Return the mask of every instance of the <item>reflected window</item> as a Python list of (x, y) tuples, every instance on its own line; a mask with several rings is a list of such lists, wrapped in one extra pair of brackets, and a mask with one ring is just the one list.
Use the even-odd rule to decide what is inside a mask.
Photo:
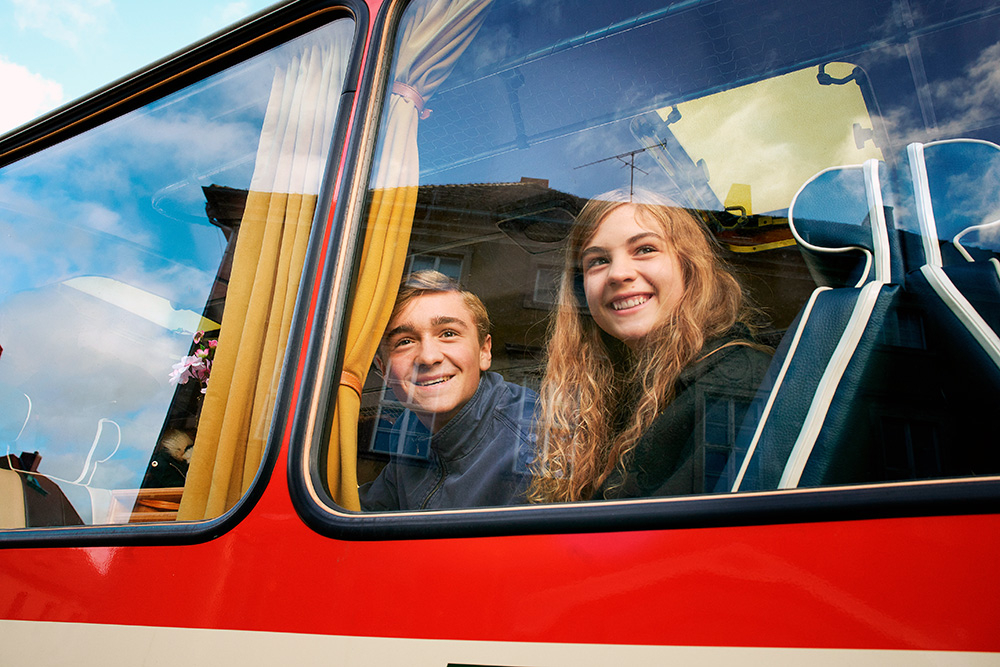
[[(3, 514), (2, 527), (85, 525), (174, 520), (182, 507), (189, 471), (207, 445), (199, 437), (202, 416), (239, 380), (225, 368), (226, 345), (238, 345), (242, 322), (230, 323), (242, 308), (246, 327), (263, 329), (267, 324), (238, 302), (259, 286), (246, 267), (275, 271), (281, 251), (272, 260), (255, 239), (265, 233), (264, 218), (283, 223), (286, 246), (305, 244), (328, 152), (354, 28), (351, 21), (339, 19), (143, 107), (0, 170), (0, 399), (0, 505), (21, 508)], [(265, 438), (269, 416), (263, 404), (254, 409), (265, 415), (241, 438)], [(272, 406), (275, 384), (259, 389)], [(250, 480), (255, 470), (251, 453), (235, 457), (248, 462)], [(312, 144), (296, 139), (296, 134), (315, 137)], [(213, 514), (199, 509), (189, 519)]]
[(462, 256), (432, 254), (417, 254), (410, 257), (409, 270), (410, 273), (421, 271), (437, 271), (457, 281), (462, 279), (464, 260)]

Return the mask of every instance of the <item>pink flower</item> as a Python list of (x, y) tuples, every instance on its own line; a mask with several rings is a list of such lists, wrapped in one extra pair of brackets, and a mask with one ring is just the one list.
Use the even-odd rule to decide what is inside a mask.
[(173, 370), (169, 377), (170, 384), (175, 385), (184, 384), (193, 377), (192, 367), (196, 367), (203, 362), (197, 356), (184, 356), (178, 363), (173, 365)]
[(210, 367), (209, 363), (201, 359), (199, 359), (196, 363), (191, 365), (189, 369), (191, 376), (202, 382), (207, 382), (210, 372)]
[(198, 381), (202, 386), (201, 392), (205, 394), (212, 367), (212, 360), (217, 344), (217, 340), (208, 340), (203, 342), (204, 332), (199, 330), (194, 337), (195, 348), (192, 355), (182, 357), (178, 363), (173, 365), (173, 369), (169, 376), (170, 385), (182, 385), (193, 379)]

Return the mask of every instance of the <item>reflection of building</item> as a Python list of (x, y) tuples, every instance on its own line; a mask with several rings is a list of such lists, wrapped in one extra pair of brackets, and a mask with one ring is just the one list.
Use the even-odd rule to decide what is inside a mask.
[(10, 454), (0, 457), (0, 528), (12, 528), (83, 525), (83, 520), (59, 486), (45, 475), (37, 474), (37, 469), (42, 457), (36, 452), (24, 452), (19, 456)]
[[(585, 200), (549, 188), (547, 180), (524, 178), (514, 183), (427, 185), (419, 186), (405, 272), (431, 268), (458, 279), (465, 288), (475, 293), (484, 301), (492, 321), (493, 355), (492, 369), (503, 374), (507, 380), (537, 386), (547, 319), (564, 239)], [(385, 455), (369, 453), (376, 436), (376, 423), (386, 428), (402, 410), (374, 372), (365, 384), (359, 429), (359, 482), (374, 475)]]
[[(502, 183), (427, 185), (419, 187), (405, 271), (433, 268), (457, 279), (485, 302), (493, 324), (493, 368), (511, 381), (538, 386), (549, 311), (553, 305), (563, 261), (564, 241), (585, 199), (549, 188), (545, 179), (523, 178), (516, 182)], [(712, 226), (728, 261), (735, 267), (760, 306), (766, 309), (778, 330), (784, 329), (814, 286), (794, 247), (775, 247), (767, 242), (775, 233), (787, 235), (787, 224), (783, 219), (749, 215), (737, 224), (734, 218)], [(246, 203), (247, 191), (214, 185), (204, 188), (207, 217), (224, 235), (228, 243), (203, 313), (206, 318), (221, 322), (239, 227)], [(364, 387), (359, 433), (362, 458), (370, 448), (380, 416), (391, 419), (400, 410), (373, 372)], [(171, 428), (194, 434), (200, 397), (196, 382), (178, 387), (160, 438)], [(163, 454), (159, 446), (153, 457)]]
[(481, 298), (488, 308), (493, 325), (494, 369), (506, 370), (525, 365), (524, 353), (540, 349), (544, 341), (544, 320), (550, 304), (536, 296), (549, 294), (553, 276), (551, 269), (561, 263), (562, 242), (583, 203), (582, 199), (550, 189), (546, 180), (523, 178), (519, 182), (486, 184), (430, 185), (419, 188), (412, 233), (410, 238), (408, 271), (437, 264)]

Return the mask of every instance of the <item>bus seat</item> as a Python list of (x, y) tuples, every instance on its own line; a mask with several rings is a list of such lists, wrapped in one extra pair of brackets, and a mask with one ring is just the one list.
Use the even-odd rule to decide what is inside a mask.
[[(958, 139), (906, 146), (923, 252), (923, 265), (907, 276), (908, 289), (921, 296), (939, 315), (938, 324), (949, 328), (955, 343), (963, 339), (980, 348), (988, 360), (987, 365), (1000, 369), (1000, 264), (994, 252), (969, 242), (977, 233), (989, 235), (1000, 232), (1000, 219), (984, 222), (971, 197), (982, 192), (993, 193), (1000, 192), (996, 169), (1000, 166), (1000, 146), (986, 141)], [(966, 183), (975, 183), (975, 188), (961, 187)], [(986, 209), (995, 216), (995, 209)]]
[(25, 506), (21, 478), (18, 472), (3, 464), (14, 450), (14, 446), (27, 425), (31, 411), (31, 402), (28, 396), (5, 385), (0, 385), (0, 455), (3, 459), (0, 463), (0, 528), (23, 528), (26, 524)]
[(808, 181), (796, 194), (789, 209), (789, 223), (817, 286), (782, 340), (758, 396), (758, 406), (747, 413), (757, 419), (756, 428), (745, 429), (747, 442), (737, 442), (736, 451), (746, 452), (730, 490), (741, 491), (820, 485), (870, 476), (871, 444), (857, 434), (856, 424), (866, 419), (864, 395), (880, 391), (888, 371), (880, 343), (900, 297), (900, 286), (891, 282), (894, 267), (877, 160), (869, 160), (866, 164), (825, 170)]
[[(109, 461), (119, 449), (121, 442), (121, 430), (117, 423), (108, 419), (99, 419), (94, 438), (77, 479), (72, 481), (37, 472), (37, 466), (42, 457), (39, 453), (14, 455), (16, 451), (25, 449), (24, 439), (34, 442), (29, 426), (34, 406), (30, 397), (19, 389), (0, 383), (0, 528), (31, 527), (41, 525), (62, 525), (57, 522), (64, 519), (71, 525), (82, 523), (108, 523), (111, 500), (111, 491), (90, 486), (98, 466)], [(40, 500), (35, 496), (46, 497), (52, 493), (52, 499)], [(115, 428), (106, 434), (108, 423)], [(22, 467), (30, 459), (29, 470)]]
[(986, 141), (959, 139), (906, 146), (922, 252), (921, 263), (906, 274), (905, 288), (927, 314), (927, 341), (940, 360), (936, 370), (939, 380), (939, 410), (951, 416), (938, 437), (942, 444), (942, 476), (997, 474), (1000, 470), (1000, 454), (995, 446), (990, 419), (1000, 389), (1000, 265), (995, 237), (1000, 228), (1000, 220), (994, 219), (1000, 184), (1000, 146)]

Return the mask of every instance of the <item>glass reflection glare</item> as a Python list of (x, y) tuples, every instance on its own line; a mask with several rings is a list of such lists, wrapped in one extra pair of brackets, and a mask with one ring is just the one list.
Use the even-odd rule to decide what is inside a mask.
[[(276, 71), (288, 66), (310, 44), (328, 42), (334, 30), (350, 36), (354, 24), (344, 20), (327, 25), (140, 109), (0, 170), (0, 398), (0, 456), (37, 451), (42, 457), (37, 471), (57, 481), (84, 523), (107, 521), (113, 504), (106, 489), (138, 489), (178, 389), (168, 381), (173, 365), (190, 352), (196, 331), (218, 329), (227, 284), (220, 278), (251, 179), (263, 121)], [(132, 503), (122, 499), (126, 520)]]

